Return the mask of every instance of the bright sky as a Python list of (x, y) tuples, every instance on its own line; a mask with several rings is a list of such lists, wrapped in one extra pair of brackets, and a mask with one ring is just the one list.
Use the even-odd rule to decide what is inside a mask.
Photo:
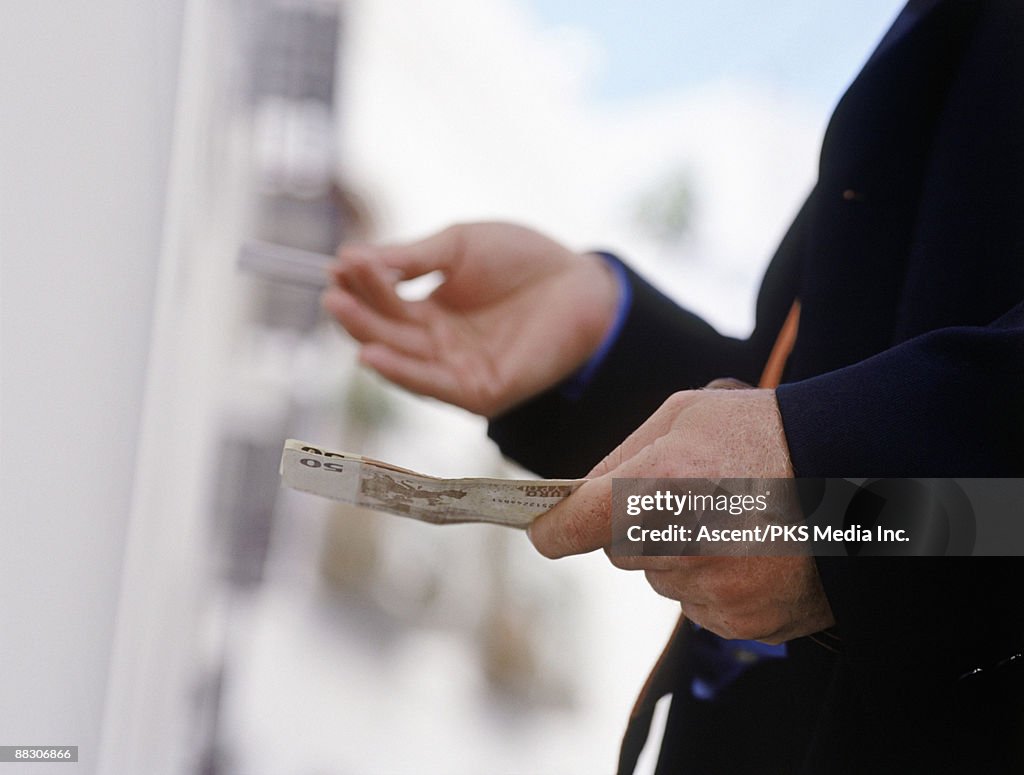
[(902, 6), (902, 0), (775, 0), (771, 3), (742, 0), (609, 0), (597, 3), (580, 3), (575, 0), (522, 0), (541, 23), (550, 29), (570, 28), (594, 46), (596, 59), (592, 82), (593, 96), (603, 102), (662, 94), (722, 77), (759, 81), (787, 89), (825, 112), (833, 103)]

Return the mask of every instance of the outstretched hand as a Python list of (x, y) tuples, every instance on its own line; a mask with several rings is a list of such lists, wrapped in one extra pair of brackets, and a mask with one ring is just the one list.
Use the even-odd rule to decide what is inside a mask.
[[(342, 246), (332, 272), (335, 283), (323, 295), (323, 306), (362, 344), (360, 360), (396, 384), (418, 393), (434, 397), (490, 418), (560, 382), (583, 364), (599, 345), (614, 317), (619, 288), (604, 261), (598, 256), (576, 254), (556, 242), (526, 228), (500, 222), (453, 226), (416, 243), (385, 246), (354, 244)], [(443, 275), (443, 281), (427, 299), (407, 301), (396, 292), (397, 283), (436, 271)]]
[(543, 555), (553, 558), (604, 548), (615, 566), (630, 570), (643, 570), (654, 591), (680, 602), (685, 616), (722, 637), (752, 639), (775, 643), (817, 632), (835, 623), (812, 557), (707, 557), (699, 556), (621, 557), (610, 554), (612, 478), (782, 478), (794, 476), (774, 394), (771, 390), (712, 389), (675, 393), (651, 417), (591, 471), (587, 481), (577, 491), (533, 523), (529, 538)]

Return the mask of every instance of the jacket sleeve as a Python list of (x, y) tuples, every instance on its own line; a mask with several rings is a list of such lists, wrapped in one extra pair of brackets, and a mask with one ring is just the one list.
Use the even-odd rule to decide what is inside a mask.
[(1024, 475), (1024, 301), (988, 326), (939, 329), (917, 337), (851, 366), (778, 387), (777, 395), (795, 471), (800, 476), (825, 477), (1007, 477)]

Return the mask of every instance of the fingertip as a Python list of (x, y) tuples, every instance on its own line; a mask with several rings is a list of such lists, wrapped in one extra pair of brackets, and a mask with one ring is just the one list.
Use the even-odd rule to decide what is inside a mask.
[(363, 242), (347, 242), (341, 244), (336, 253), (339, 263), (343, 264), (349, 262), (363, 260), (371, 260), (376, 249), (372, 244)]
[(346, 263), (345, 270), (346, 275), (364, 279), (371, 275), (372, 265), (370, 259), (360, 256), (351, 260)]
[(380, 352), (383, 348), (379, 345), (371, 343), (362, 346), (358, 353), (358, 361), (363, 365), (372, 368), (376, 370), (379, 359)]
[(388, 346), (377, 342), (368, 342), (359, 349), (358, 359), (361, 364), (377, 372), (391, 381), (398, 381), (398, 376), (395, 372), (394, 364), (395, 360), (395, 354)]
[(379, 264), (399, 272), (403, 279), (412, 279), (435, 270), (445, 270), (451, 259), (451, 240), (448, 229), (418, 241), (402, 244), (386, 244), (378, 246), (376, 257)]
[(538, 516), (527, 528), (527, 535), (535, 550), (547, 559), (558, 559), (566, 555), (561, 549), (557, 537), (552, 531), (553, 518), (551, 516), (553, 509)]
[(362, 284), (366, 283), (376, 259), (374, 256), (375, 252), (372, 246), (363, 243), (351, 246), (345, 246), (338, 252), (338, 259), (328, 268), (338, 284), (351, 289), (357, 289)]
[(327, 312), (336, 317), (341, 317), (349, 307), (350, 303), (350, 296), (337, 286), (330, 286), (321, 293), (320, 300), (320, 304)]
[(336, 260), (325, 266), (325, 272), (328, 276), (330, 278), (338, 282), (344, 274), (345, 266), (341, 261)]
[(376, 257), (380, 264), (393, 270), (397, 270), (401, 271), (407, 262), (408, 246), (391, 244), (379, 245), (379, 247)]
[(329, 313), (334, 314), (335, 305), (336, 303), (335, 299), (337, 294), (337, 290), (334, 286), (329, 286), (320, 293), (319, 303), (321, 307)]

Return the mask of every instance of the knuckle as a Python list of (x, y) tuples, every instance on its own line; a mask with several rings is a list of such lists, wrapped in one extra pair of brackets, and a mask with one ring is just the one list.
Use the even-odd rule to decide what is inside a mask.
[(449, 225), (439, 232), (437, 235), (450, 244), (452, 244), (460, 240), (465, 230), (469, 228), (468, 224), (460, 222), (456, 222)]
[(662, 408), (668, 410), (673, 413), (677, 414), (693, 405), (694, 397), (694, 391), (677, 391), (669, 396), (663, 403)]
[(623, 455), (621, 445), (610, 451), (587, 475), (591, 478), (603, 476), (619, 467), (622, 463)]
[(664, 402), (665, 406), (672, 408), (676, 408), (685, 402), (686, 394), (684, 391), (678, 391), (671, 394)]
[(722, 634), (729, 639), (740, 640), (752, 640), (757, 633), (757, 629), (746, 622), (730, 622), (722, 624), (726, 632)]
[(710, 618), (701, 623), (703, 627), (709, 630), (719, 637), (726, 640), (739, 640), (744, 639), (736, 631), (731, 624), (714, 618)]
[(647, 569), (644, 571), (647, 582), (656, 593), (664, 597), (682, 602), (681, 590), (677, 589), (675, 585), (671, 583), (666, 574), (653, 570)]
[(765, 623), (757, 619), (739, 621), (734, 625), (732, 638), (746, 640), (762, 640), (771, 629), (766, 627)]
[(464, 222), (456, 222), (445, 228), (440, 234), (444, 239), (449, 250), (455, 255), (461, 255), (464, 251), (465, 245), (470, 236), (471, 232), (475, 230), (476, 224)]
[(621, 555), (615, 554), (606, 548), (605, 552), (611, 564), (615, 567), (622, 570), (637, 570), (641, 568), (640, 564), (641, 558), (629, 555)]
[(751, 385), (735, 378), (731, 377), (720, 377), (712, 380), (705, 386), (705, 389), (751, 389)]

